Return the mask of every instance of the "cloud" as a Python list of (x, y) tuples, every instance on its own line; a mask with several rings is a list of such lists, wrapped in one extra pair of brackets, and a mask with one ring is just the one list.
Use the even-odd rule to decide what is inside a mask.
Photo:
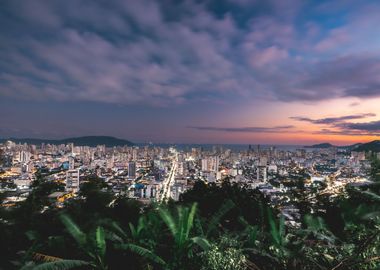
[[(370, 98), (380, 96), (380, 52), (363, 45), (376, 43), (368, 40), (378, 32), (372, 26), (379, 20), (376, 12), (361, 13), (362, 9), (346, 11), (351, 21), (338, 28), (328, 27), (317, 21), (303, 21), (307, 27), (300, 27), (301, 13), (306, 9), (316, 16), (320, 11), (311, 4), (307, 5), (301, 1), (251, 1), (249, 10), (244, 4), (248, 1), (226, 1), (216, 9), (212, 1), (190, 1), (172, 2), (147, 0), (135, 1), (54, 1), (36, 0), (32, 2), (7, 1), (0, 12), (0, 60), (0, 96), (31, 100), (79, 101), (157, 106), (176, 106), (187, 103), (228, 101), (232, 98), (311, 102), (342, 97)], [(343, 53), (337, 52), (336, 48), (341, 48), (342, 43), (351, 45)], [(365, 29), (364, 34), (360, 32), (361, 26)]]
[(379, 135), (380, 131), (380, 121), (370, 121), (372, 122), (354, 123), (341, 123), (337, 125), (344, 130), (353, 130), (371, 132), (377, 132)]
[(231, 132), (239, 132), (258, 133), (282, 133), (287, 132), (285, 133), (291, 132), (295, 132), (291, 130), (295, 127), (291, 125), (285, 125), (287, 126), (266, 127), (222, 127), (202, 126), (189, 126), (188, 128), (204, 131), (210, 131)]
[(360, 104), (360, 102), (353, 102), (349, 104), (349, 106), (354, 107), (361, 105)]
[(268, 64), (286, 59), (288, 57), (288, 53), (285, 49), (280, 49), (274, 46), (273, 46), (266, 48), (253, 55), (251, 59), (251, 65), (254, 67), (261, 67)]
[(380, 136), (380, 132), (368, 132), (364, 131), (346, 130), (339, 130), (325, 129), (321, 129), (321, 130), (313, 132), (313, 134), (326, 135), (334, 135), (353, 136)]
[(380, 121), (363, 122), (359, 123), (355, 122), (350, 122), (349, 120), (365, 119), (369, 117), (374, 117), (377, 115), (373, 113), (365, 113), (361, 114), (348, 115), (337, 117), (330, 117), (318, 119), (313, 119), (306, 117), (289, 117), (292, 119), (298, 121), (308, 122), (317, 125), (324, 125), (330, 128), (324, 128), (320, 130), (312, 133), (316, 134), (331, 135), (335, 135), (368, 136), (380, 136)]
[(346, 116), (334, 117), (330, 117), (318, 119), (313, 119), (306, 117), (301, 117), (297, 116), (295, 117), (291, 117), (289, 118), (298, 121), (309, 122), (315, 124), (331, 125), (335, 125), (337, 124), (348, 120), (363, 119), (370, 117), (374, 117), (377, 115), (373, 113), (362, 113), (364, 114), (344, 115)]
[(350, 37), (349, 33), (347, 33), (345, 29), (341, 29), (337, 28), (339, 29), (334, 29), (329, 33), (328, 37), (322, 40), (315, 45), (315, 49), (318, 51), (322, 51), (322, 52), (331, 50), (348, 43)]

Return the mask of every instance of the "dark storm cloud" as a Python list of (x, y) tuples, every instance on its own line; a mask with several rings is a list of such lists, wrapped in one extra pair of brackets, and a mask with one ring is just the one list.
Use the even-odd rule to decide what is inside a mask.
[[(164, 1), (145, 0), (133, 1), (43, 1), (2, 1), (0, 15), (0, 96), (31, 100), (85, 101), (125, 104), (147, 104), (155, 106), (171, 106), (194, 101), (216, 101), (227, 101), (231, 98), (292, 101), (314, 101), (345, 97), (367, 98), (380, 96), (380, 59), (378, 51), (373, 49), (378, 45), (377, 41), (369, 42), (377, 31), (372, 27), (380, 22), (378, 6), (365, 9), (353, 6), (346, 24), (338, 27), (318, 21), (319, 12), (327, 12), (321, 7), (295, 0), (291, 1)], [(311, 14), (304, 24), (297, 23), (305, 9)]]
[(299, 121), (308, 122), (315, 124), (332, 125), (334, 125), (348, 120), (363, 119), (369, 117), (374, 117), (377, 115), (373, 113), (362, 113), (364, 114), (359, 114), (349, 115), (337, 117), (330, 117), (318, 119), (313, 119), (306, 117), (291, 117), (289, 118), (295, 120)]
[(285, 125), (287, 126), (266, 127), (221, 127), (201, 126), (189, 126), (188, 128), (204, 131), (211, 131), (232, 132), (240, 132), (259, 133), (277, 133), (282, 132), (280, 133), (287, 132), (292, 132), (293, 127), (295, 126), (289, 125)]

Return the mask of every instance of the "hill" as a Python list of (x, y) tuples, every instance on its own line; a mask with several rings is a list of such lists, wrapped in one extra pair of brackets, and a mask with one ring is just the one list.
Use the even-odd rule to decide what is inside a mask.
[(305, 146), (305, 148), (314, 148), (318, 149), (325, 148), (330, 148), (334, 147), (336, 148), (348, 150), (352, 150), (357, 148), (364, 144), (360, 143), (354, 144), (352, 145), (338, 146), (328, 143), (320, 143), (322, 144), (317, 144), (309, 146)]
[(39, 145), (43, 143), (56, 145), (72, 143), (77, 146), (87, 146), (94, 147), (98, 145), (106, 145), (106, 147), (122, 146), (126, 145), (130, 146), (134, 144), (127, 140), (117, 138), (109, 136), (85, 136), (81, 137), (78, 137), (62, 139), (55, 140), (49, 139), (22, 138), (16, 138), (0, 139), (0, 142), (4, 142), (9, 140), (18, 143), (23, 143)]
[(369, 151), (376, 152), (380, 152), (380, 140), (376, 140), (371, 142), (361, 144), (354, 148), (353, 151), (361, 152), (363, 151), (367, 152)]
[(307, 148), (326, 148), (337, 147), (329, 143), (320, 143), (322, 144), (317, 144), (309, 146), (304, 146)]

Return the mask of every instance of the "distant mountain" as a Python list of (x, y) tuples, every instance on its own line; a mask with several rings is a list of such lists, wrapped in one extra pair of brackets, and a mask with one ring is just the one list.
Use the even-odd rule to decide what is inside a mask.
[(343, 146), (336, 146), (329, 143), (325, 143), (317, 144), (309, 146), (305, 146), (305, 148), (314, 148), (318, 149), (325, 148), (330, 148), (334, 147), (338, 148), (343, 149), (360, 152), (364, 151), (366, 152), (370, 151), (375, 152), (380, 152), (380, 140), (376, 140), (371, 142), (365, 143), (359, 143), (351, 145)]
[(122, 146), (126, 145), (130, 146), (134, 144), (127, 140), (117, 138), (109, 136), (86, 136), (82, 137), (78, 137), (62, 139), (57, 140), (26, 138), (16, 138), (0, 139), (0, 142), (4, 142), (9, 140), (18, 143), (23, 143), (39, 145), (43, 143), (56, 145), (63, 144), (73, 143), (77, 146), (87, 146), (94, 147), (98, 145), (104, 145), (107, 147)]
[(357, 148), (364, 144), (363, 143), (359, 143), (351, 145), (341, 146), (331, 145), (333, 144), (327, 143), (320, 143), (322, 144), (317, 144), (309, 146), (305, 146), (305, 148), (331, 148), (333, 147), (341, 149), (352, 150)]
[(366, 152), (370, 151), (375, 152), (380, 152), (380, 140), (376, 140), (371, 142), (361, 144), (351, 150), (359, 152), (365, 151)]
[(337, 147), (329, 143), (320, 143), (322, 144), (317, 144), (309, 146), (304, 146), (307, 148), (326, 148)]
[(356, 144), (344, 146), (339, 146), (339, 148), (345, 148), (343, 149), (353, 150), (357, 148), (362, 145), (364, 144), (362, 143), (356, 143)]

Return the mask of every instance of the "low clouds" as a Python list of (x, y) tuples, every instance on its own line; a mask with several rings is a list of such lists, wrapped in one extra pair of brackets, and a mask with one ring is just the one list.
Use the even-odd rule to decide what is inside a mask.
[(380, 132), (380, 121), (370, 121), (372, 122), (358, 123), (345, 123), (339, 124), (339, 127), (345, 130), (355, 130), (359, 131), (376, 132), (378, 135)]
[[(34, 1), (5, 1), (0, 12), (0, 96), (30, 100), (82, 101), (155, 106), (174, 106), (192, 102), (227, 102), (232, 98), (310, 102), (345, 97), (369, 98), (380, 96), (380, 53), (368, 45), (377, 30), (368, 26), (380, 23), (376, 12), (362, 13), (360, 8), (348, 10), (349, 21), (340, 28), (323, 24), (314, 18), (325, 11), (318, 6), (297, 1), (230, 1), (223, 3), (230, 9), (216, 8), (212, 1), (186, 1), (180, 2), (144, 0), (138, 1), (51, 1), (38, 0)], [(309, 26), (305, 29), (297, 23), (306, 8), (312, 15), (304, 23)]]
[(337, 117), (330, 117), (318, 119), (313, 119), (306, 117), (289, 117), (292, 119), (297, 121), (308, 122), (317, 125), (327, 126), (329, 128), (323, 128), (314, 134), (337, 135), (365, 136), (380, 136), (380, 121), (360, 122), (353, 122), (349, 120), (367, 119), (367, 118), (377, 116), (373, 113), (364, 113), (362, 114), (356, 114)]
[(215, 131), (226, 132), (230, 132), (261, 133), (285, 133), (294, 132), (292, 129), (295, 127), (291, 125), (285, 125), (287, 126), (266, 127), (222, 127), (202, 126), (189, 126), (188, 128), (194, 129), (202, 131)]
[(313, 119), (306, 117), (291, 117), (289, 118), (294, 120), (308, 122), (315, 124), (334, 124), (332, 125), (338, 124), (345, 121), (350, 120), (359, 119), (363, 119), (369, 117), (373, 117), (377, 115), (373, 113), (362, 113), (364, 114), (359, 114), (349, 115), (337, 117), (330, 117), (318, 119)]

